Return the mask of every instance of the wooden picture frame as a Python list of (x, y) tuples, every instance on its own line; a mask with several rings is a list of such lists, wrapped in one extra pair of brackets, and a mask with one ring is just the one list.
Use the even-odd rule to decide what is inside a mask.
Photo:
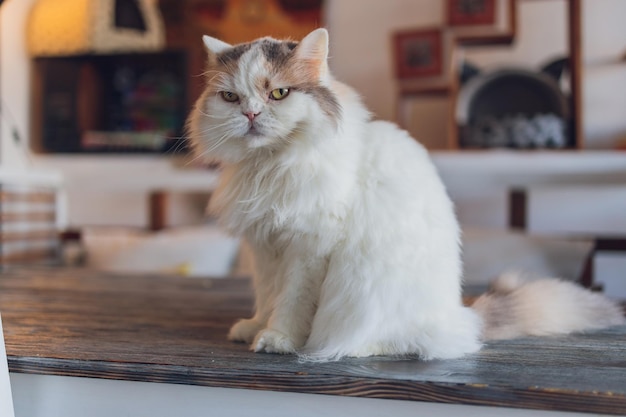
[(454, 35), (448, 28), (433, 27), (403, 30), (393, 33), (393, 48), (396, 79), (399, 83), (400, 92), (423, 93), (446, 91), (451, 87), (453, 76), (453, 69)]
[(447, 0), (447, 21), (449, 26), (485, 25), (494, 25), (496, 20), (496, 8), (497, 0)]
[(442, 48), (443, 40), (443, 34), (441, 30), (435, 29), (427, 29), (425, 30), (415, 30), (399, 32), (394, 35), (394, 46), (397, 77), (401, 79), (421, 77), (429, 77), (442, 75), (443, 67), (443, 52)]
[(454, 33), (458, 44), (466, 45), (510, 44), (516, 36), (516, 0), (447, 0), (444, 10), (444, 20)]

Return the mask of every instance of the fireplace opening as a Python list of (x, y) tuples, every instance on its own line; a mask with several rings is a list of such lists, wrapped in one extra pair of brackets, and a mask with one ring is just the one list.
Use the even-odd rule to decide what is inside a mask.
[(464, 148), (564, 148), (572, 146), (568, 101), (555, 78), (545, 73), (515, 68), (509, 68), (473, 76), (461, 89), (457, 103), (456, 116), (459, 129), (460, 146)]

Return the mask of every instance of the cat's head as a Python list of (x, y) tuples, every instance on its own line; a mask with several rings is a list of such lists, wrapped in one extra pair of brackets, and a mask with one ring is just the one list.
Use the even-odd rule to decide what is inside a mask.
[(310, 140), (313, 133), (324, 134), (324, 130), (337, 128), (341, 115), (341, 108), (335, 94), (331, 88), (331, 78), (327, 66), (328, 44), (328, 32), (324, 29), (317, 29), (305, 37), (301, 42), (283, 41), (267, 38), (233, 46), (206, 35), (203, 40), (208, 52), (207, 87), (197, 102), (189, 120), (189, 132), (197, 153), (210, 159), (215, 158), (229, 162), (236, 162), (255, 153), (268, 151), (277, 152), (299, 141)]

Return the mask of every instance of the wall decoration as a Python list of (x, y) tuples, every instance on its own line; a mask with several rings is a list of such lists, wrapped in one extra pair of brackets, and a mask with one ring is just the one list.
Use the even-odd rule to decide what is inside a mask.
[(450, 26), (479, 25), (493, 25), (495, 22), (495, 10), (496, 0), (449, 0), (447, 10), (447, 21)]
[(454, 35), (449, 29), (437, 27), (438, 28), (422, 28), (414, 30), (399, 31), (393, 34), (393, 45), (395, 72), (400, 84), (400, 91), (409, 93), (439, 91), (449, 89), (452, 81), (453, 51)]
[(33, 134), (43, 152), (62, 153), (130, 153), (171, 153), (185, 150), (185, 142), (180, 140), (189, 108), (186, 104), (186, 88), (189, 77), (185, 53), (181, 51), (168, 51), (159, 53), (90, 55), (66, 57), (48, 57), (38, 58), (33, 61), (33, 73), (36, 80), (34, 93), (35, 119)]
[(91, 53), (103, 54), (108, 53), (159, 51), (165, 47), (165, 32), (163, 20), (156, 0), (38, 0), (34, 5), (29, 17), (27, 34), (29, 51), (34, 56), (58, 56), (81, 55)]
[(516, 29), (516, 13), (515, 0), (447, 0), (445, 10), (444, 22), (454, 31), (458, 43), (466, 45), (508, 44), (513, 41)]
[(404, 78), (434, 76), (441, 75), (443, 63), (442, 38), (442, 31), (437, 29), (430, 30), (418, 30), (396, 33), (394, 39), (396, 58), (396, 68), (398, 78)]

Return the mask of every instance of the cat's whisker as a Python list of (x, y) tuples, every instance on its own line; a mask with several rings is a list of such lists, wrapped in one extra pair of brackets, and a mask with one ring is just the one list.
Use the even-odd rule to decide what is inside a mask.
[(198, 110), (198, 114), (199, 113), (206, 117), (213, 119), (223, 120), (227, 120), (232, 118), (232, 116), (226, 115), (225, 116), (208, 114), (208, 113), (201, 111), (203, 110)]
[(174, 154), (180, 152), (185, 146), (189, 146), (191, 142), (190, 138), (185, 136), (178, 138), (174, 138), (177, 142), (174, 148), (170, 149), (169, 153)]
[(195, 76), (199, 77), (203, 76), (207, 76), (212, 73), (216, 73), (217, 76), (219, 74), (227, 76), (228, 75), (226, 72), (218, 70), (212, 69), (208, 69), (204, 71), (197, 75)]
[(232, 137), (232, 132), (227, 132), (224, 134), (218, 139), (208, 148), (203, 151), (202, 156), (205, 156), (211, 153)]
[(212, 132), (216, 130), (221, 129), (225, 127), (229, 126), (232, 124), (229, 122), (225, 122), (220, 124), (211, 126), (204, 129), (199, 132), (202, 134), (204, 134)]
[[(199, 131), (198, 133), (203, 135), (206, 134), (213, 132), (213, 131), (227, 127), (232, 127), (232, 122), (230, 121), (225, 121), (227, 122), (212, 125)], [(232, 129), (228, 130), (232, 132)]]
[(194, 155), (189, 159), (185, 162), (185, 166), (189, 166), (200, 160), (204, 159), (207, 155), (208, 153), (204, 151), (202, 152), (194, 152)]
[(228, 79), (228, 73), (224, 72), (219, 72), (215, 74), (211, 76), (212, 77), (208, 80), (210, 84), (216, 84), (222, 86), (229, 84)]
[[(215, 149), (222, 145), (225, 141), (230, 138), (227, 132), (218, 139), (207, 148), (203, 148), (202, 146), (197, 143), (193, 145), (195, 156), (190, 159), (186, 164), (187, 166), (192, 164), (199, 160), (204, 158), (208, 155), (212, 153)], [(200, 152), (197, 150), (200, 149)]]
[[(226, 72), (220, 71), (208, 71), (204, 73), (206, 77), (211, 77), (207, 79), (208, 84), (222, 84), (226, 83), (228, 78), (228, 74)], [(211, 75), (210, 74), (210, 73), (215, 73)]]
[(225, 120), (229, 119), (233, 116), (228, 116), (212, 115), (207, 113), (201, 112), (200, 113), (204, 116), (212, 119)]

